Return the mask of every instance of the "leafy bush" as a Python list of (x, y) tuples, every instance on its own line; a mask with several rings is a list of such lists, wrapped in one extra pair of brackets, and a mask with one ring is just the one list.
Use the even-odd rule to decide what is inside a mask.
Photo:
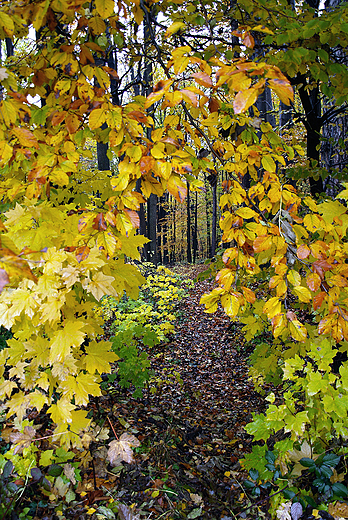
[(118, 375), (120, 385), (127, 388), (134, 384), (135, 388), (134, 396), (139, 397), (142, 393), (142, 389), (153, 373), (149, 370), (150, 363), (144, 349), (168, 340), (168, 334), (174, 333), (174, 323), (176, 319), (179, 303), (193, 282), (175, 274), (167, 268), (160, 266), (156, 268), (153, 264), (147, 262), (138, 265), (140, 271), (146, 279), (146, 283), (141, 287), (138, 299), (135, 300), (125, 295), (118, 301), (112, 297), (104, 297), (102, 301), (101, 312), (103, 316), (107, 321), (107, 331), (111, 338), (113, 350), (120, 359), (118, 366)]

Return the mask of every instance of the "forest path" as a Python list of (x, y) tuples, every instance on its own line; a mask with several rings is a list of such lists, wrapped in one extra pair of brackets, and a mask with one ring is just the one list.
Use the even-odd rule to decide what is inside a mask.
[[(143, 399), (133, 399), (129, 393), (117, 396), (115, 415), (124, 419), (142, 444), (136, 465), (127, 465), (120, 476), (119, 485), (123, 488), (122, 501), (133, 503), (151, 518), (200, 518), (214, 520), (234, 520), (246, 505), (246, 499), (239, 484), (243, 479), (238, 461), (246, 453), (250, 451), (251, 440), (242, 427), (250, 420), (252, 411), (261, 411), (264, 401), (254, 390), (248, 378), (244, 341), (238, 325), (227, 331), (230, 321), (221, 309), (213, 314), (206, 314), (199, 302), (202, 295), (214, 287), (211, 281), (199, 281), (180, 305), (181, 316), (176, 326), (176, 334), (170, 343), (149, 349), (149, 356), (156, 375)], [(175, 379), (179, 373), (183, 384), (177, 383)], [(256, 518), (251, 515), (243, 513), (242, 518)], [(151, 388), (156, 389), (156, 393), (151, 394)]]

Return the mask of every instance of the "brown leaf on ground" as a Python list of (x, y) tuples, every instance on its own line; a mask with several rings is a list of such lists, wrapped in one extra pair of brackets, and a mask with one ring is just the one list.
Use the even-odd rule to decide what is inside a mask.
[(29, 447), (34, 439), (36, 434), (36, 430), (30, 426), (26, 426), (22, 432), (14, 432), (10, 434), (10, 440), (15, 446), (13, 451), (16, 455), (22, 453), (23, 449)]
[(134, 462), (133, 452), (131, 448), (133, 446), (135, 447), (140, 446), (140, 443), (136, 437), (127, 433), (123, 433), (119, 439), (113, 441), (109, 444), (108, 457), (107, 457), (109, 461), (112, 466), (116, 466), (123, 461), (129, 463)]

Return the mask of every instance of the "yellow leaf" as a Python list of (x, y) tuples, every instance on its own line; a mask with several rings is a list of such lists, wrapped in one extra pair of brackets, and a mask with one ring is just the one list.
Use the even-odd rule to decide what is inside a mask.
[(64, 398), (68, 398), (70, 401), (73, 397), (76, 405), (80, 406), (84, 406), (88, 404), (90, 394), (97, 396), (101, 395), (100, 385), (96, 381), (96, 376), (92, 374), (87, 374), (81, 373), (76, 377), (70, 375), (63, 381), (60, 384)]
[(85, 337), (85, 333), (79, 330), (84, 327), (84, 323), (80, 322), (76, 320), (72, 321), (66, 320), (63, 324), (64, 328), (56, 331), (52, 337), (50, 348), (50, 363), (52, 364), (59, 361), (63, 362), (66, 357), (70, 355), (72, 347), (79, 347), (82, 343)]
[(173, 195), (178, 202), (182, 202), (185, 198), (187, 194), (187, 187), (178, 175), (171, 175), (169, 179), (168, 180), (167, 188), (169, 192)]
[(312, 297), (310, 292), (306, 287), (298, 286), (297, 286), (292, 288), (293, 293), (295, 293), (298, 297), (301, 302), (307, 303), (311, 301)]
[(224, 310), (228, 316), (232, 318), (236, 316), (237, 316), (239, 310), (240, 304), (240, 303), (237, 297), (233, 294), (226, 294), (221, 297), (221, 304)]
[(29, 130), (25, 128), (21, 128), (17, 127), (12, 129), (12, 132), (15, 134), (19, 141), (22, 146), (27, 147), (34, 147), (38, 150), (39, 146), (38, 142), (33, 133)]
[(46, 15), (50, 2), (50, 0), (45, 0), (45, 1), (38, 5), (38, 6), (35, 18), (33, 24), (35, 30), (38, 31), (42, 27), (44, 19)]
[(292, 271), (291, 269), (287, 275), (287, 278), (290, 283), (295, 286), (299, 286), (301, 282), (301, 278), (300, 274), (296, 271), (292, 269)]
[(27, 409), (29, 406), (29, 396), (20, 391), (13, 396), (10, 400), (6, 402), (8, 409), (7, 418), (11, 417), (12, 415), (16, 415), (20, 421), (22, 421)]
[(113, 15), (114, 13), (114, 8), (115, 4), (114, 0), (95, 0), (95, 3), (96, 9), (99, 15), (104, 19), (109, 17)]
[(96, 299), (98, 301), (105, 295), (118, 296), (115, 288), (111, 285), (116, 279), (112, 276), (108, 276), (100, 271), (93, 275), (92, 281), (88, 283), (87, 289)]
[(13, 18), (3, 11), (0, 11), (0, 25), (4, 30), (4, 32), (8, 35), (6, 36), (12, 37), (14, 30), (14, 23)]
[(263, 308), (263, 313), (267, 314), (268, 318), (270, 319), (277, 315), (281, 313), (281, 303), (279, 299), (280, 298), (274, 297), (269, 300), (266, 303)]
[(89, 117), (89, 126), (91, 130), (97, 129), (97, 128), (101, 127), (106, 120), (106, 113), (104, 109), (102, 108), (97, 108), (92, 111)]
[(263, 167), (267, 172), (274, 173), (276, 170), (276, 165), (273, 159), (270, 155), (265, 155), (267, 156), (262, 157), (261, 162)]
[(118, 238), (110, 231), (99, 232), (97, 238), (97, 245), (98, 249), (104, 253), (107, 258), (110, 258), (114, 256), (116, 251), (117, 250), (121, 249), (121, 244)]
[(164, 90), (159, 90), (161, 91), (151, 93), (147, 98), (145, 102), (145, 108), (148, 108), (158, 101), (164, 96), (165, 92)]
[(175, 22), (173, 23), (172, 23), (165, 33), (164, 37), (167, 38), (172, 35), (176, 33), (180, 30), (185, 28), (185, 23), (181, 22)]
[(245, 207), (237, 209), (235, 213), (239, 216), (245, 219), (249, 219), (253, 218), (258, 215), (257, 214), (254, 210), (248, 207)]
[(17, 113), (12, 101), (8, 99), (6, 99), (2, 101), (2, 106), (0, 106), (0, 116), (4, 121), (6, 125), (7, 126), (11, 126), (10, 125), (15, 123), (17, 118)]
[(105, 373), (110, 373), (111, 369), (110, 364), (120, 359), (111, 349), (111, 343), (104, 341), (97, 342), (93, 340), (86, 348), (86, 354), (83, 358), (83, 363), (85, 364), (86, 370), (93, 375), (96, 371), (100, 374)]
[(77, 408), (67, 399), (59, 399), (56, 404), (51, 405), (47, 412), (50, 413), (52, 419), (55, 424), (60, 425), (66, 423), (72, 423), (72, 416), (71, 412)]
[(190, 60), (188, 57), (181, 55), (182, 56), (175, 57), (174, 60), (174, 73), (178, 75), (185, 71), (190, 62)]
[(276, 78), (277, 79), (270, 79), (268, 82), (270, 88), (277, 94), (279, 98), (284, 104), (289, 105), (293, 102), (294, 98), (294, 91), (289, 81)]
[(44, 405), (48, 403), (48, 397), (38, 390), (34, 390), (36, 391), (30, 393), (29, 396), (30, 402), (30, 406), (36, 408), (37, 411), (40, 412)]
[(5, 141), (0, 141), (0, 162), (3, 167), (12, 157), (13, 149), (6, 141)]
[(238, 92), (234, 99), (233, 104), (234, 112), (237, 114), (244, 112), (251, 106), (256, 102), (257, 98), (260, 93), (259, 89), (256, 89), (252, 87), (252, 88), (242, 91)]
[[(103, 18), (99, 16), (94, 16), (96, 17), (92, 17), (89, 21), (89, 26), (95, 35), (96, 34), (102, 34), (105, 32), (106, 28), (105, 22), (104, 22)], [(99, 85), (102, 86), (102, 84)], [(97, 68), (96, 71), (98, 70)]]
[(305, 340), (307, 336), (307, 331), (303, 324), (302, 324), (296, 319), (289, 322), (289, 330), (292, 337), (294, 339), (301, 342)]

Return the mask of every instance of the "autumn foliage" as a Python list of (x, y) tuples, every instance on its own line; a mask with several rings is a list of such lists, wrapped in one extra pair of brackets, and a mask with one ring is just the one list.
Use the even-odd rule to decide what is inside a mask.
[[(0, 353), (0, 399), (4, 400), (8, 416), (16, 415), (21, 421), (31, 409), (49, 413), (62, 444), (82, 445), (79, 432), (89, 426), (85, 408), (90, 396), (100, 396), (100, 377), (117, 359), (108, 342), (99, 340), (103, 321), (95, 310), (104, 295), (120, 298), (124, 292), (135, 298), (143, 278), (129, 260), (138, 258), (146, 239), (137, 233), (139, 206), (152, 194), (162, 195), (166, 189), (180, 202), (186, 198), (186, 180), (193, 190), (202, 187), (198, 175), (202, 170), (227, 175), (220, 201), (222, 242), (228, 245), (222, 256), (224, 267), (216, 274), (217, 288), (202, 298), (208, 312), (214, 312), (220, 302), (230, 319), (240, 318), (249, 337), (271, 330), (275, 341), (260, 349), (251, 372), (257, 386), (280, 376), (290, 385), (275, 406), (273, 393), (268, 398), (270, 405), (265, 415), (256, 417), (248, 429), (259, 441), (282, 429), (290, 434), (290, 441), (279, 448), (282, 457), (298, 439), (325, 443), (337, 434), (346, 437), (348, 401), (347, 368), (343, 365), (337, 375), (329, 370), (337, 348), (345, 352), (348, 339), (348, 274), (346, 233), (348, 222), (344, 191), (337, 201), (318, 201), (297, 191), (286, 179), (286, 165), (304, 151), (299, 145), (288, 145), (252, 108), (263, 89), (268, 88), (287, 106), (294, 100), (290, 81), (277, 66), (263, 61), (252, 62), (243, 57), (201, 56), (188, 45), (174, 45), (151, 93), (115, 104), (110, 93), (118, 81), (117, 72), (103, 61), (106, 50), (99, 35), (120, 35), (120, 16), (141, 24), (145, 10), (136, 2), (96, 0), (87, 11), (82, 0), (58, 0), (37, 3), (5, 3), (0, 10), (0, 34), (1, 38), (27, 37), (31, 23), (38, 35), (35, 51), (13, 60), (0, 70), (2, 92), (0, 126), (1, 177), (0, 192), (4, 205), (0, 254), (0, 322), (15, 335)], [(107, 143), (115, 165), (112, 171), (89, 171), (82, 161), (90, 156), (87, 145), (91, 141)], [(244, 46), (253, 48), (253, 37), (247, 27), (234, 33)], [(174, 38), (186, 26), (177, 20), (166, 30), (165, 39)], [(223, 137), (225, 129), (245, 128), (236, 138)], [(204, 146), (210, 152), (199, 160), (196, 153)], [(265, 283), (261, 273), (266, 269), (271, 276)], [(160, 124), (153, 111), (163, 114)], [(249, 187), (242, 179), (251, 178)]]

